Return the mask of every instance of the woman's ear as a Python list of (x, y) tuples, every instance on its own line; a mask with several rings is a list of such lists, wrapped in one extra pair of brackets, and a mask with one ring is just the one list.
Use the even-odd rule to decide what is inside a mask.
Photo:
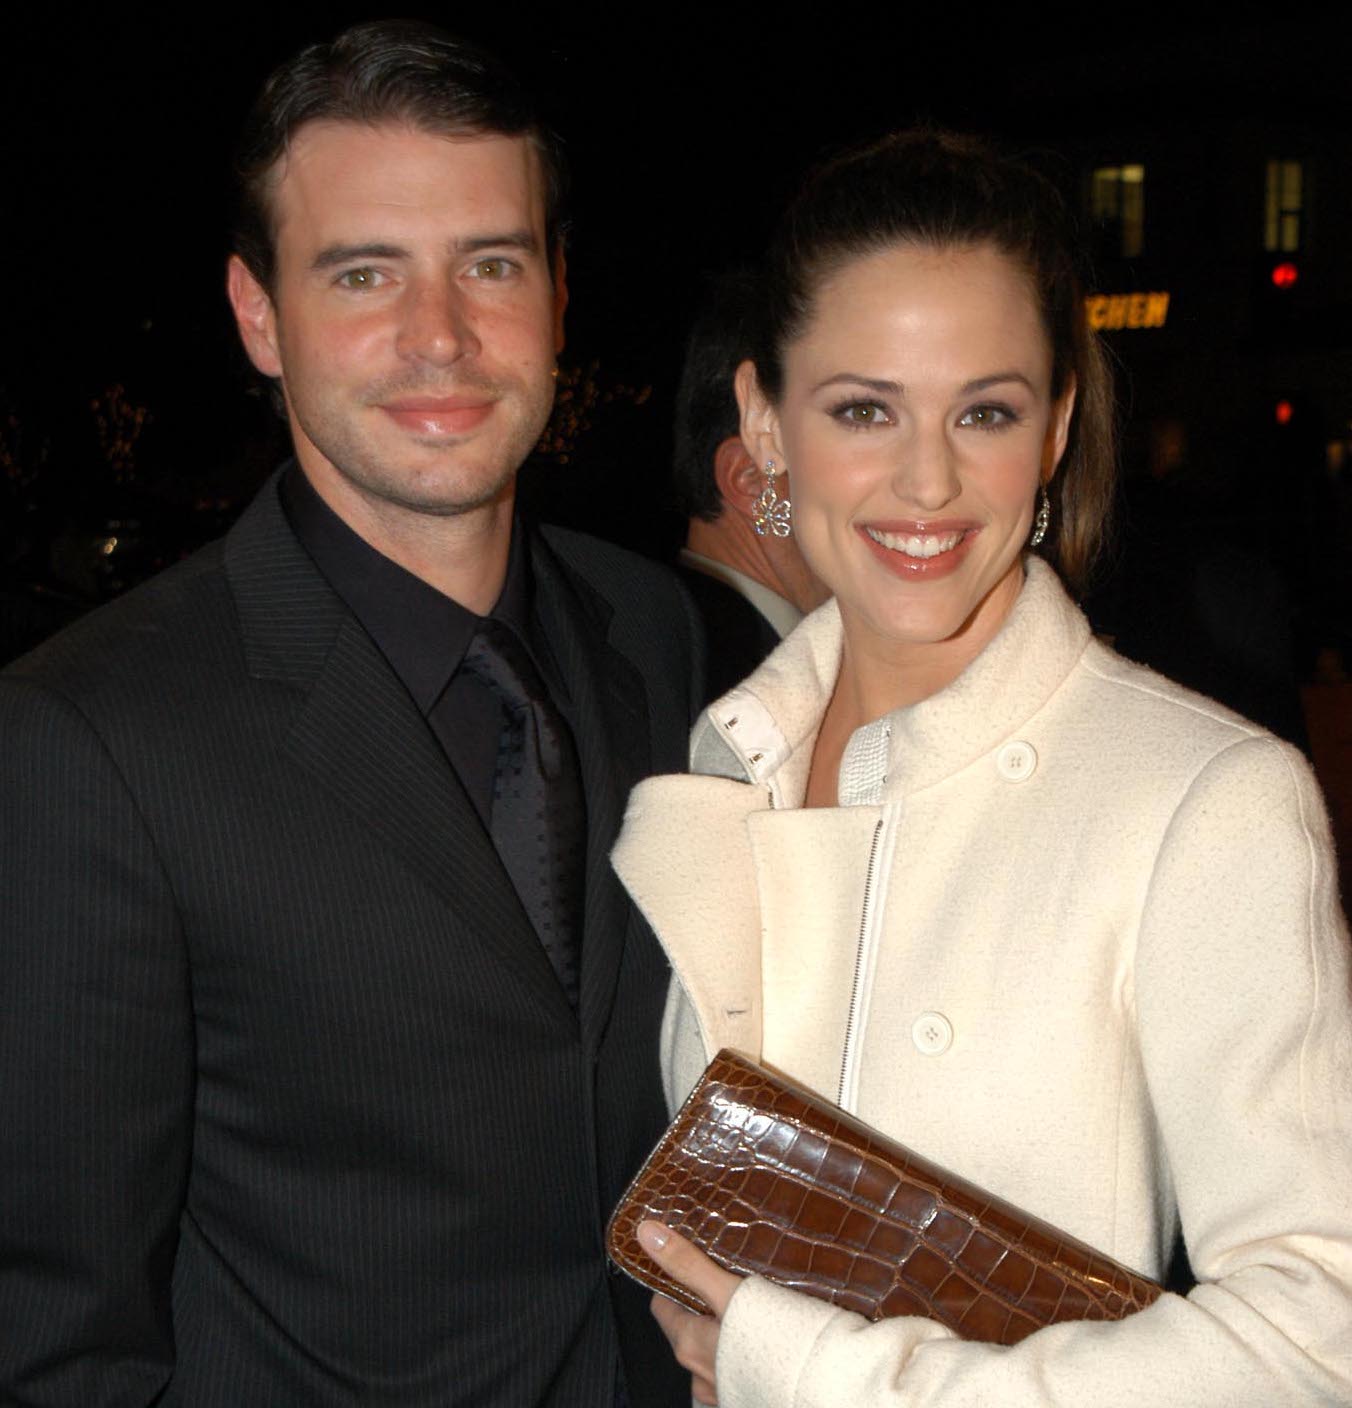
[(782, 463), (784, 458), (779, 442), (778, 418), (774, 407), (761, 389), (754, 363), (747, 359), (738, 366), (734, 380), (734, 386), (741, 413), (741, 439), (748, 453), (757, 466), (763, 466), (768, 459)]
[(1041, 482), (1045, 485), (1051, 481), (1066, 449), (1076, 398), (1077, 385), (1074, 377), (1070, 377), (1063, 393), (1053, 405), (1043, 455)]

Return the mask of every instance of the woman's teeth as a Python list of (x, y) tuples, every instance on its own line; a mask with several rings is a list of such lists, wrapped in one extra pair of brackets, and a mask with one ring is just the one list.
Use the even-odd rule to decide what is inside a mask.
[(955, 547), (962, 540), (963, 532), (959, 531), (942, 534), (894, 534), (866, 527), (866, 532), (871, 539), (889, 550), (920, 559), (932, 558)]

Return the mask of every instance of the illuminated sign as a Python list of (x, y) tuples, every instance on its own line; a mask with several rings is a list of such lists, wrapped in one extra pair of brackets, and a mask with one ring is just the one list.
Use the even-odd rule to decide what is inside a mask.
[(1164, 327), (1166, 321), (1170, 299), (1169, 291), (1121, 293), (1119, 294), (1097, 294), (1086, 298), (1086, 309), (1090, 327), (1095, 330), (1139, 329)]

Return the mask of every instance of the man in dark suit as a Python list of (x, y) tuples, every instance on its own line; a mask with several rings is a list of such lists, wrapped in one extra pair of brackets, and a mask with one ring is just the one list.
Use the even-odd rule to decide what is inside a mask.
[(655, 1043), (666, 978), (659, 950), (614, 879), (606, 858), (633, 781), (680, 767), (698, 673), (685, 599), (662, 571), (580, 535), (531, 530), (513, 512), (515, 474), (549, 415), (564, 298), (558, 150), (495, 60), (424, 25), (361, 26), (279, 69), (251, 116), (241, 159), (244, 199), (228, 289), (248, 353), (283, 393), (297, 454), (223, 541), (59, 636), (0, 675), (0, 1399), (25, 1404), (339, 1405), (676, 1403), (684, 1393), (640, 1291), (605, 1270), (603, 1220), (663, 1124)]
[[(707, 701), (717, 698), (755, 669), (804, 614), (823, 601), (828, 594), (802, 558), (792, 534), (788, 475), (768, 473), (754, 462), (740, 439), (740, 414), (733, 387), (737, 366), (752, 355), (752, 324), (755, 314), (756, 282), (747, 271), (731, 271), (712, 282), (696, 314), (688, 338), (676, 402), (672, 483), (677, 510), (688, 519), (687, 539), (677, 565), (702, 617), (707, 643)], [(773, 495), (780, 512), (767, 512)]]

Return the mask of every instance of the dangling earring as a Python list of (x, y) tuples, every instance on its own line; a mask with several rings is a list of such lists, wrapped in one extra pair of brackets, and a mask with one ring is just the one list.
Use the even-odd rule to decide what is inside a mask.
[(769, 533), (781, 539), (790, 536), (792, 503), (787, 499), (780, 499), (775, 488), (776, 470), (774, 461), (770, 458), (765, 465), (766, 486), (756, 501), (753, 523), (755, 534), (764, 537)]
[(1035, 517), (1034, 526), (1029, 542), (1030, 548), (1036, 548), (1041, 545), (1045, 538), (1048, 529), (1050, 517), (1050, 503), (1048, 494), (1045, 484), (1039, 487), (1038, 505)]

